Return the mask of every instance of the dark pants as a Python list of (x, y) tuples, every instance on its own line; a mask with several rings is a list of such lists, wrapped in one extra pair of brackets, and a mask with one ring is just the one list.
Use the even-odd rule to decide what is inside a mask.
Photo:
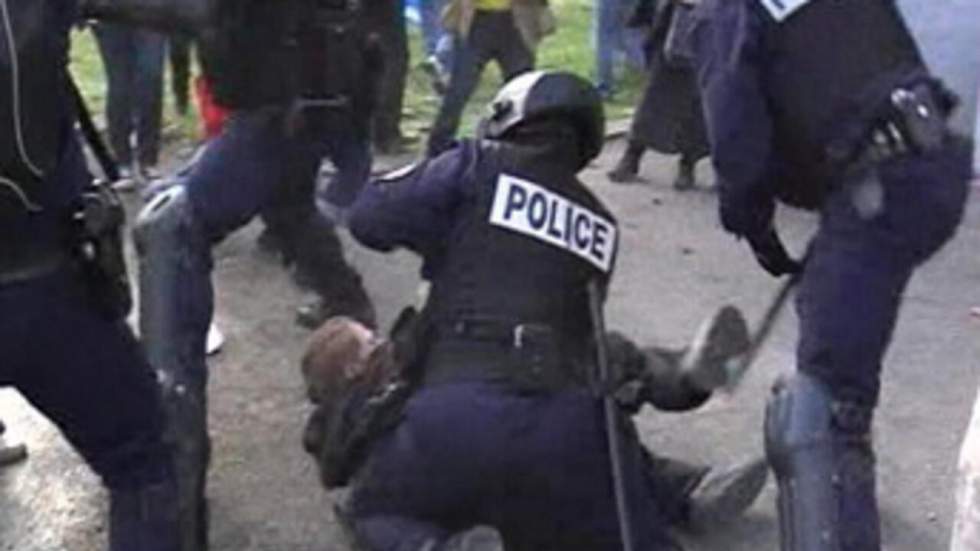
[(154, 375), (133, 335), (123, 321), (106, 321), (92, 306), (90, 293), (76, 269), (65, 268), (53, 274), (29, 281), (0, 287), (0, 363), (0, 385), (13, 385), (35, 407), (57, 425), (62, 433), (111, 490), (133, 489), (164, 480), (171, 476), (171, 457), (162, 439), (163, 419), (159, 390)]
[(167, 37), (161, 34), (120, 25), (104, 23), (95, 27), (95, 33), (103, 59), (108, 80), (107, 113), (109, 141), (119, 161), (124, 165), (131, 164), (134, 157), (130, 141), (131, 136), (135, 131), (137, 148), (137, 160), (144, 166), (155, 166), (158, 160), (162, 113), (163, 68)]
[[(844, 185), (830, 196), (822, 211), (820, 228), (813, 242), (797, 297), (801, 334), (797, 355), (799, 369), (816, 377), (828, 385), (836, 399), (874, 407), (878, 400), (882, 359), (890, 341), (904, 290), (915, 268), (926, 260), (951, 238), (962, 217), (970, 175), (970, 148), (966, 143), (959, 143), (927, 156), (911, 156), (888, 162), (878, 168), (883, 198), (881, 211), (873, 215), (862, 215), (858, 208), (861, 183), (853, 182)], [(862, 192), (868, 193), (866, 178)]]
[(186, 114), (189, 107), (189, 102), (191, 71), (191, 59), (192, 39), (188, 36), (180, 34), (174, 34), (169, 37), (169, 56), (171, 72), (171, 87), (177, 112), (181, 114)]
[(508, 11), (500, 12), (477, 11), (467, 38), (457, 37), (449, 87), (445, 95), (430, 135), (428, 145), (428, 156), (435, 156), (448, 148), (454, 138), (467, 103), (478, 85), (486, 63), (493, 59), (497, 62), (505, 81), (534, 68), (534, 54), (526, 45), (514, 22), (512, 14)]
[[(479, 524), (493, 525), (503, 533), (509, 550), (558, 549), (600, 551), (621, 549), (620, 539), (600, 402), (584, 389), (549, 395), (518, 394), (491, 383), (446, 383), (421, 389), (408, 403), (402, 423), (374, 445), (371, 456), (352, 487), (350, 508), (357, 534), (371, 551), (417, 550), (427, 540), (442, 541), (452, 533)], [(630, 422), (623, 417), (625, 484), (635, 524), (637, 548), (647, 550), (675, 549), (664, 529), (684, 507), (680, 488), (690, 488), (692, 480), (705, 471), (679, 464), (653, 463), (645, 453)], [(653, 477), (651, 468), (659, 466), (662, 477)]]
[(371, 28), (380, 35), (380, 43), (384, 60), (384, 70), (380, 81), (378, 101), (374, 116), (372, 127), (373, 142), (383, 149), (396, 144), (402, 137), (400, 129), (409, 59), (408, 38), (404, 12), (405, 4), (404, 0), (379, 0), (375, 6), (369, 10)]
[[(293, 247), (293, 257), (306, 282), (320, 294), (329, 295), (339, 292), (362, 292), (359, 275), (344, 260), (341, 245), (333, 225), (316, 210), (314, 199), (316, 176), (322, 158), (331, 153), (331, 142), (305, 137), (287, 137), (281, 109), (267, 109), (253, 112), (241, 112), (232, 116), (221, 135), (213, 140), (191, 171), (186, 184), (196, 218), (210, 241), (217, 242), (262, 212), (276, 235)], [(361, 186), (362, 181), (348, 184)]]

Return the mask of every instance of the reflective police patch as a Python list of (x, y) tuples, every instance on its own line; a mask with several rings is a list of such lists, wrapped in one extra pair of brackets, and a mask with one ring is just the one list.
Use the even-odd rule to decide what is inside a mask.
[(523, 234), (565, 250), (588, 261), (602, 271), (608, 273), (611, 269), (617, 242), (617, 228), (611, 221), (573, 202), (534, 183), (502, 173), (499, 177), (489, 220), (491, 224)]
[(763, 6), (777, 22), (782, 22), (800, 9), (808, 4), (812, 0), (758, 0)]

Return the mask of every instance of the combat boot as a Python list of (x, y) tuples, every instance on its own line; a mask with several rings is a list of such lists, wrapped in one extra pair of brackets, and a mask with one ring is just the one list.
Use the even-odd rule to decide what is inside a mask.
[(641, 158), (644, 152), (643, 146), (631, 141), (628, 145), (623, 155), (615, 167), (606, 174), (609, 180), (616, 183), (627, 183), (636, 181), (638, 178), (638, 174)]
[(363, 286), (360, 276), (350, 271), (345, 283), (335, 282), (336, 287), (321, 294), (320, 298), (309, 304), (297, 308), (296, 321), (298, 325), (307, 329), (314, 330), (332, 316), (346, 316), (356, 320), (368, 327), (373, 328), (377, 326), (375, 309)]
[(768, 477), (769, 467), (765, 459), (761, 458), (724, 468), (715, 467), (707, 471), (688, 496), (687, 527), (695, 531), (704, 531), (732, 520), (750, 507), (760, 494)]
[(673, 185), (673, 189), (680, 191), (686, 191), (694, 188), (696, 183), (695, 172), (695, 168), (696, 162), (682, 157), (678, 164), (678, 170)]
[(680, 370), (687, 382), (692, 386), (705, 392), (711, 392), (719, 388), (735, 384), (743, 374), (739, 372), (739, 358), (749, 350), (751, 344), (748, 326), (740, 310), (727, 304), (702, 324), (680, 362)]
[(177, 509), (177, 492), (173, 477), (154, 484), (136, 488), (114, 489), (110, 491), (109, 534), (109, 551), (179, 551), (179, 525)]

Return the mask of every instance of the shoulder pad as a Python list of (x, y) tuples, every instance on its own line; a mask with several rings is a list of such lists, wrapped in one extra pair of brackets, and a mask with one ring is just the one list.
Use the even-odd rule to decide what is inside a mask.
[(808, 4), (813, 0), (755, 0), (761, 4), (777, 23), (781, 23), (800, 9)]
[(379, 184), (389, 184), (404, 180), (411, 176), (422, 166), (422, 162), (414, 162), (380, 175), (376, 180)]

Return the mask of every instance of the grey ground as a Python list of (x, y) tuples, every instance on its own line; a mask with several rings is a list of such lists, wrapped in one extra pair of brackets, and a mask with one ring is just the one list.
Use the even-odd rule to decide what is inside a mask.
[[(224, 351), (211, 362), (211, 429), (215, 447), (209, 485), (213, 506), (212, 544), (215, 551), (343, 549), (327, 496), (318, 486), (313, 467), (300, 448), (300, 433), (307, 411), (296, 365), (307, 334), (292, 325), (293, 307), (303, 299), (274, 260), (257, 251), (254, 242), (258, 227), (253, 224), (229, 238), (216, 252), (217, 321), (229, 338)], [(887, 362), (884, 397), (876, 427), (885, 546), (893, 551), (924, 551), (944, 549), (951, 526), (953, 490), (958, 445), (977, 387), (976, 369), (980, 355), (980, 320), (969, 319), (969, 306), (980, 303), (980, 265), (975, 247), (980, 233), (980, 203), (974, 196), (959, 236), (914, 278)], [(642, 341), (680, 344), (693, 333), (699, 320), (726, 301), (741, 306), (754, 324), (779, 284), (757, 268), (747, 250), (717, 228), (714, 194), (702, 190), (678, 195), (669, 188), (673, 161), (650, 154), (642, 171), (649, 184), (621, 187), (607, 184), (604, 175), (622, 146), (616, 142), (584, 177), (620, 218), (623, 236), (622, 253), (608, 308), (609, 324)], [(31, 458), (22, 465), (0, 471), (0, 550), (37, 551), (91, 551), (103, 548), (105, 535), (104, 496), (96, 480), (51, 426), (11, 390), (0, 391), (0, 416), (30, 448)], [(660, 451), (693, 460), (723, 463), (761, 453), (761, 420), (766, 393), (774, 377), (793, 366), (794, 315), (785, 314), (743, 386), (732, 396), (721, 396), (691, 415), (665, 415), (645, 410), (637, 419), (646, 442)], [(418, 262), (406, 254), (381, 256), (350, 245), (350, 256), (363, 273), (384, 320), (390, 320), (400, 306), (416, 297)], [(691, 550), (743, 551), (776, 548), (775, 490), (772, 481), (745, 519), (714, 534), (691, 539)], [(798, 252), (815, 225), (812, 216), (784, 212), (779, 224)], [(699, 174), (703, 184), (712, 178), (705, 166)], [(85, 380), (79, 380), (79, 392), (86, 392)]]

